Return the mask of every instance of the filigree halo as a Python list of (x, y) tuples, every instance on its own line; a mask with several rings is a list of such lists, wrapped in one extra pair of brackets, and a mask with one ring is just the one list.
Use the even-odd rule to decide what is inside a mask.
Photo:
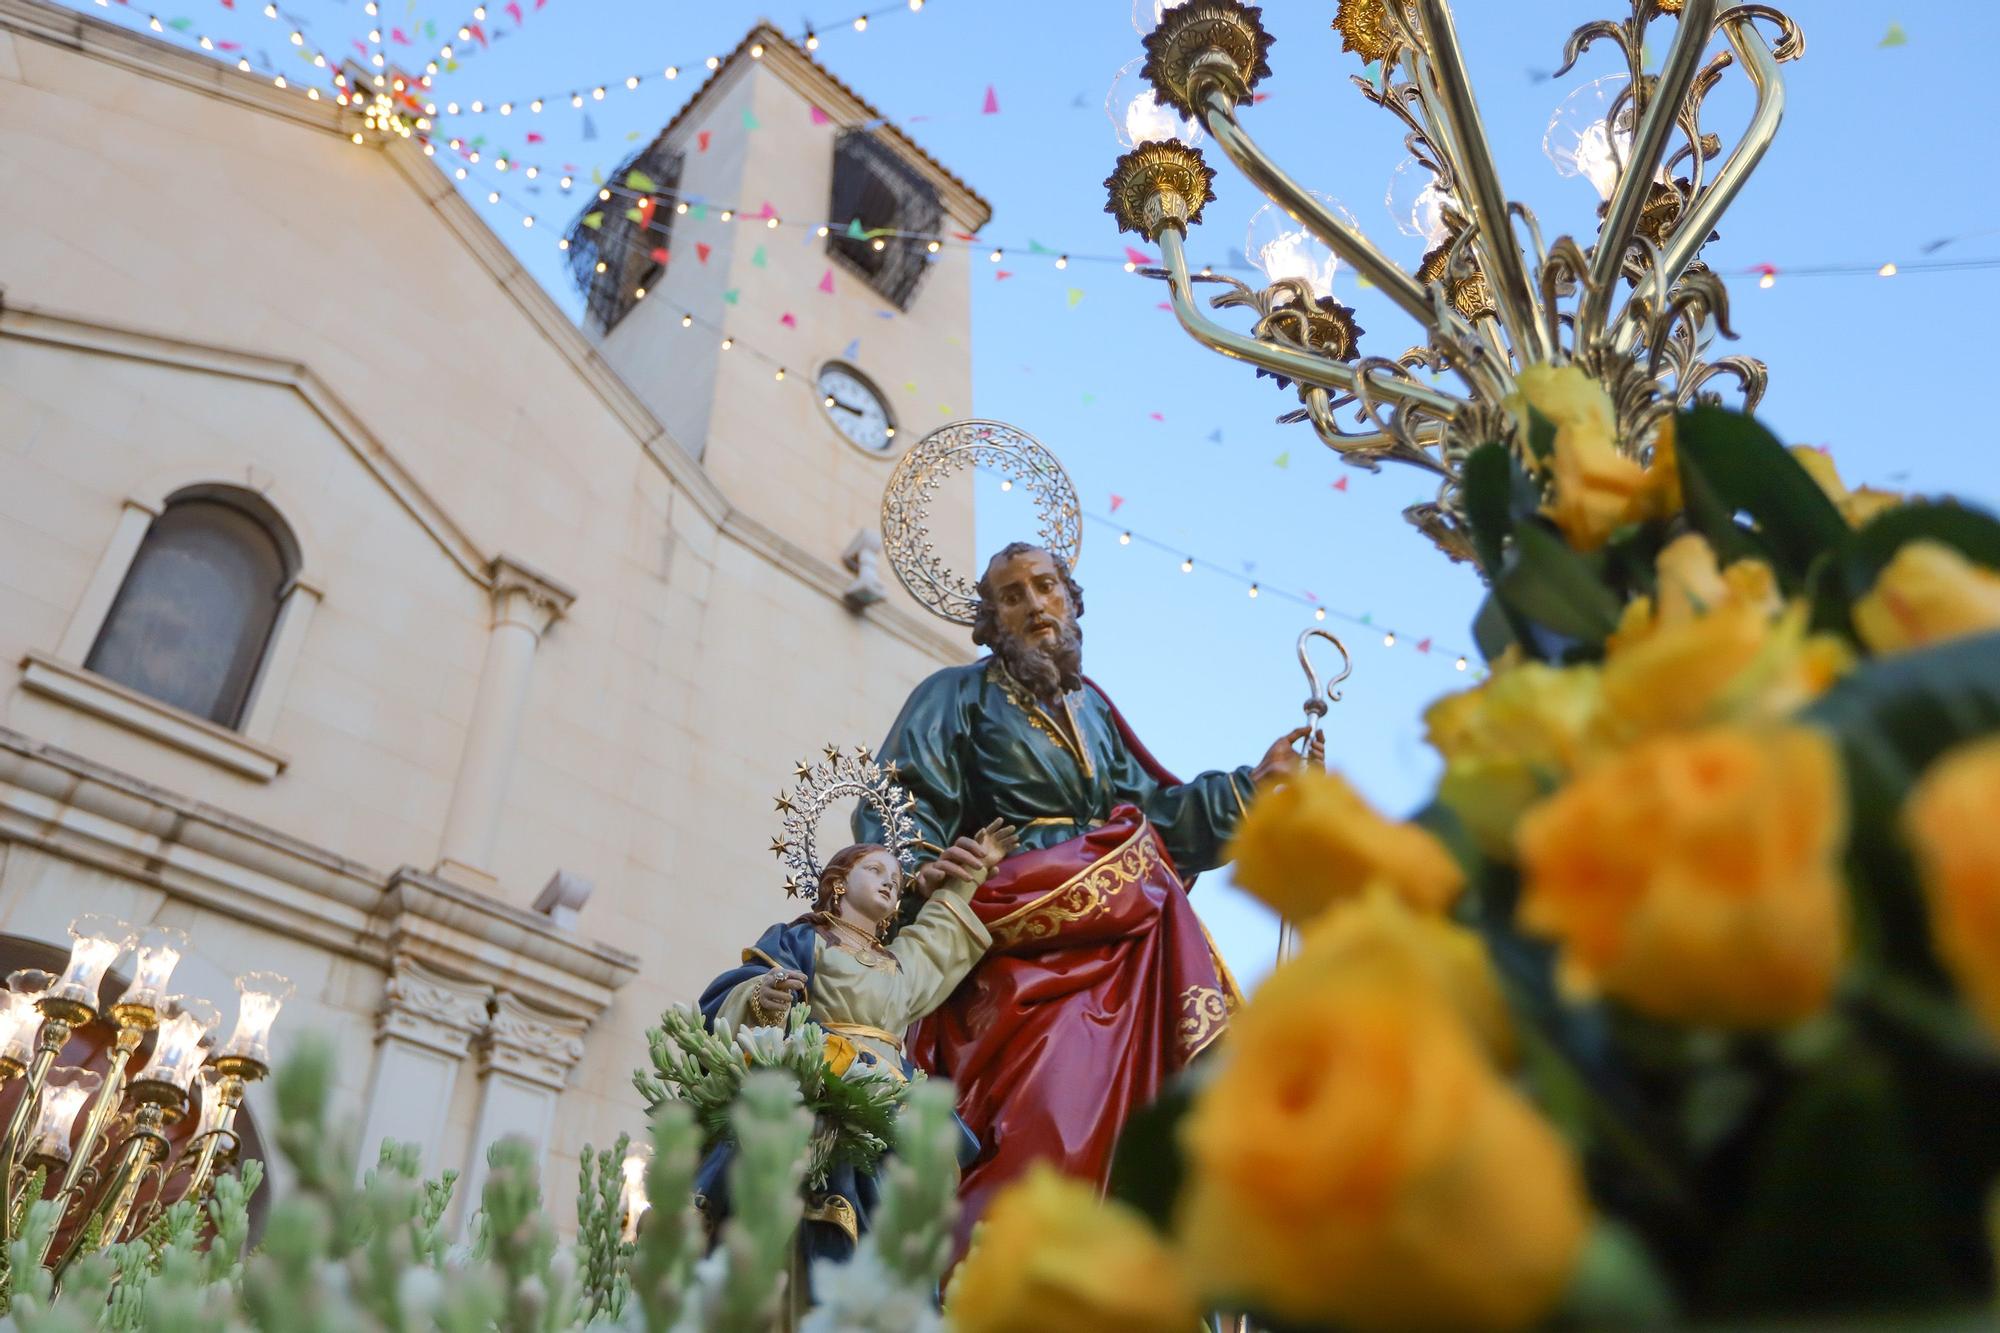
[(872, 809), (883, 826), (883, 843), (908, 875), (915, 870), (916, 825), (912, 813), (914, 802), (908, 791), (897, 783), (894, 765), (880, 765), (865, 746), (848, 752), (828, 744), (820, 762), (809, 766), (803, 759), (793, 769), (799, 784), (789, 793), (774, 798), (777, 811), (783, 815), (782, 833), (772, 839), (770, 850), (787, 865), (785, 888), (788, 897), (806, 897), (816, 889), (823, 867), (815, 848), (819, 823), (835, 801), (857, 797)]
[(938, 554), (930, 538), (930, 509), (938, 489), (949, 476), (968, 468), (984, 468), (1027, 490), (1037, 507), (1040, 545), (1074, 569), (1081, 552), (1081, 508), (1073, 483), (1053, 454), (1026, 432), (1004, 422), (968, 418), (946, 424), (924, 437), (898, 460), (884, 493), (881, 530), (885, 552), (901, 583), (919, 603), (945, 620), (971, 626), (978, 603), (977, 580), (951, 569)]

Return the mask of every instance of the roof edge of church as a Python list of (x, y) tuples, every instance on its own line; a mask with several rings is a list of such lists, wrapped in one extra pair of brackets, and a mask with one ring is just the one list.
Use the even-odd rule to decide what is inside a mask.
[(924, 149), (865, 98), (767, 20), (758, 21), (652, 140), (655, 145), (667, 139), (702, 106), (709, 93), (739, 64), (753, 59), (749, 49), (761, 43), (764, 55), (753, 58), (768, 67), (835, 120), (845, 124), (880, 122), (880, 134), (913, 166), (940, 188), (948, 212), (975, 232), (992, 217), (992, 205), (970, 185)]

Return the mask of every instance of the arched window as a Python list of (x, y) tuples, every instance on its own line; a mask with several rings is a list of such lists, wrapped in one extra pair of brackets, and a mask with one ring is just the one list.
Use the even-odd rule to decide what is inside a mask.
[(280, 607), (298, 567), (297, 549), (281, 518), (257, 495), (222, 487), (201, 487), (176, 494), (149, 527), (84, 665), (90, 670), (162, 702), (229, 727), (239, 724)]

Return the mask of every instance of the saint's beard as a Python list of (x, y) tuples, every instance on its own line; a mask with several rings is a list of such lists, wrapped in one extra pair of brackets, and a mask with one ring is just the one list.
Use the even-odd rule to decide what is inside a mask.
[(1076, 620), (1066, 618), (1058, 622), (1055, 639), (1045, 646), (1031, 640), (1004, 633), (997, 635), (992, 646), (1003, 667), (1037, 698), (1052, 699), (1081, 688), (1081, 632)]

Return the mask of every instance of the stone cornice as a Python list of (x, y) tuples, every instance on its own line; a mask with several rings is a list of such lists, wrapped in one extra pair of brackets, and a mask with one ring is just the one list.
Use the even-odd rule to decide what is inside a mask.
[(586, 1023), (545, 1014), (504, 991), (496, 995), (486, 1033), (480, 1045), (480, 1073), (504, 1072), (559, 1091), (566, 1085), (570, 1072), (583, 1055)]
[(388, 875), (314, 845), (0, 726), (0, 841), (13, 841), (158, 887), (168, 895), (387, 970), (399, 956), (443, 973), (518, 994), (547, 1012), (586, 1022), (609, 1005), (614, 991), (638, 973), (637, 956), (556, 927), (545, 918), (407, 868)]

